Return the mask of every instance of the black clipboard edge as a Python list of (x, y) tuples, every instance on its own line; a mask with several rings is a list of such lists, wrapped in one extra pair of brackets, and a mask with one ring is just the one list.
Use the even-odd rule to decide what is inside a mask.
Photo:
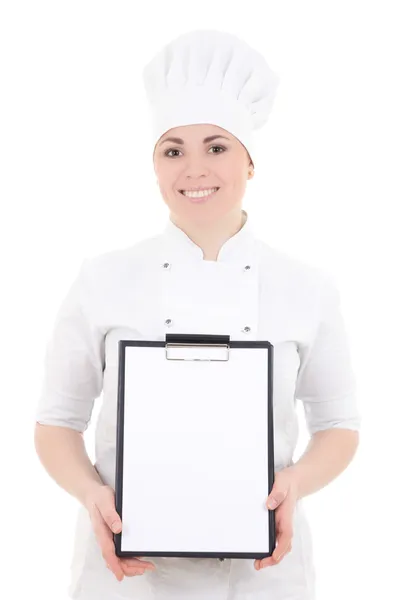
[[(125, 349), (127, 345), (126, 340), (121, 340), (118, 344), (118, 376), (117, 399), (117, 421), (116, 444), (116, 458), (115, 481), (115, 502), (116, 510), (122, 521), (122, 512), (123, 508), (122, 503), (122, 490), (123, 484), (122, 480), (123, 474), (123, 445), (124, 429), (122, 425), (124, 421), (124, 388), (123, 384), (125, 377)], [(125, 554), (121, 549), (121, 533), (113, 534), (116, 555), (119, 557), (125, 556)]]
[[(116, 510), (122, 521), (123, 509), (122, 502), (123, 472), (124, 398), (124, 388), (122, 384), (125, 378), (125, 348), (131, 346), (165, 348), (167, 343), (228, 343), (231, 348), (268, 348), (268, 395), (269, 399), (268, 406), (268, 453), (269, 457), (268, 474), (269, 486), (268, 495), (271, 493), (275, 479), (274, 462), (273, 411), (273, 346), (269, 341), (240, 341), (230, 340), (228, 335), (190, 334), (166, 334), (166, 341), (136, 340), (119, 340), (119, 345), (117, 422), (116, 457), (115, 482), (115, 498)], [(269, 513), (269, 545), (272, 551), (265, 553), (228, 553), (198, 552), (138, 551), (122, 551), (121, 546), (122, 533), (113, 534), (116, 556), (121, 557), (175, 557), (224, 558), (255, 559), (261, 559), (271, 556), (276, 546), (276, 533), (275, 510), (267, 509)]]

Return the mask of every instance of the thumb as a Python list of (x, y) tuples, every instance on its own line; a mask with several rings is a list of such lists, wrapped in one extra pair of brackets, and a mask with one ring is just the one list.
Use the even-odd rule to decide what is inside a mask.
[(122, 524), (119, 516), (116, 513), (115, 518), (110, 519), (112, 520), (111, 524), (110, 526), (109, 522), (107, 523), (110, 527), (113, 532), (116, 533), (120, 533), (122, 529)]
[(102, 517), (110, 529), (115, 533), (119, 533), (122, 529), (122, 522), (120, 517), (115, 507), (115, 499), (113, 490), (110, 490), (111, 493), (107, 494), (107, 497), (103, 498), (103, 502), (98, 502), (97, 506), (99, 510)]
[(114, 533), (118, 533), (121, 532), (122, 528), (122, 523), (120, 518), (118, 514), (115, 509), (111, 509), (103, 513), (102, 514), (102, 515), (105, 521), (109, 527)]
[(267, 507), (273, 510), (283, 502), (287, 495), (288, 491), (286, 487), (279, 486), (277, 483), (274, 483), (272, 490), (267, 499)]

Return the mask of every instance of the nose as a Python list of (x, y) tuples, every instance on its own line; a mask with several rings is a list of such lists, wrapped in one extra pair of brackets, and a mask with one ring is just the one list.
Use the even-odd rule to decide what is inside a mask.
[(186, 173), (186, 176), (187, 180), (194, 181), (196, 181), (198, 179), (203, 179), (209, 176), (207, 174), (205, 171), (197, 170), (190, 170), (192, 171)]
[(208, 177), (209, 173), (209, 169), (205, 166), (200, 164), (201, 163), (196, 163), (195, 165), (194, 161), (192, 164), (188, 165), (186, 169), (185, 170), (185, 176), (190, 179), (193, 180), (204, 177)]

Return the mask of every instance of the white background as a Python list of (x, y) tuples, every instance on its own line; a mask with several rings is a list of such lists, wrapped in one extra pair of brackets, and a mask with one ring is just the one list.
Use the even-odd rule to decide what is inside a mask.
[[(144, 65), (162, 45), (183, 32), (203, 26), (235, 32), (262, 52), (282, 79), (272, 115), (262, 131), (261, 151), (246, 192), (244, 207), (251, 215), (256, 233), (271, 245), (330, 270), (339, 285), (356, 370), (363, 427), (358, 454), (346, 471), (330, 485), (304, 500), (313, 531), (319, 600), (351, 600), (356, 596), (396, 597), (399, 593), (398, 569), (399, 507), (398, 495), (399, 369), (399, 223), (400, 105), (398, 4), (393, 1), (289, 1), (203, 2), (51, 1), (20, 2), (13, 0), (0, 3), (0, 87), (1, 309), (2, 421), (1, 442), (2, 598), (66, 599), (77, 501), (54, 483), (41, 466), (33, 447), (34, 413), (41, 383), (44, 348), (59, 304), (84, 257), (135, 243), (162, 227), (168, 214), (155, 182), (147, 107), (140, 74)], [(300, 410), (301, 432), (296, 460), (308, 442)], [(93, 425), (86, 434), (89, 454), (93, 458)], [(93, 417), (95, 423), (100, 404), (96, 402)]]

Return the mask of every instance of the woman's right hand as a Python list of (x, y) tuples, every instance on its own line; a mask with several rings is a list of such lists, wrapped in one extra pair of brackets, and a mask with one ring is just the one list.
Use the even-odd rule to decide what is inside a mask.
[(125, 575), (128, 576), (141, 575), (146, 571), (155, 569), (155, 565), (151, 562), (140, 560), (140, 557), (136, 558), (121, 558), (116, 556), (113, 537), (113, 533), (120, 533), (122, 528), (121, 520), (115, 508), (115, 493), (111, 486), (98, 484), (88, 494), (86, 498), (85, 505), (88, 511), (96, 538), (107, 566), (114, 574), (119, 581), (122, 581)]

